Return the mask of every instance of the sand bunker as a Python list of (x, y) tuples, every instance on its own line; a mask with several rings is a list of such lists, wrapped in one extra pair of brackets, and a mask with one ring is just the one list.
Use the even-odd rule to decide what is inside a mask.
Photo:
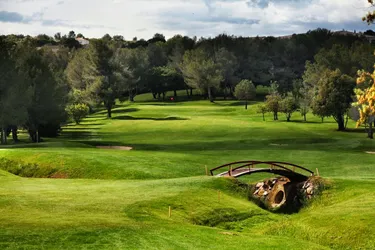
[(365, 153), (370, 154), (375, 154), (375, 152), (368, 151)]
[(120, 150), (124, 150), (128, 151), (133, 149), (132, 147), (124, 146), (97, 146), (97, 148), (104, 149), (109, 149)]

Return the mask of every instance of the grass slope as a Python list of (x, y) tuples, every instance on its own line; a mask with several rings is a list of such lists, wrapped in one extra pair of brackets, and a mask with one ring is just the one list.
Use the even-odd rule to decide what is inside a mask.
[[(240, 249), (246, 248), (259, 249), (374, 249), (375, 221), (375, 185), (373, 164), (375, 155), (364, 153), (373, 150), (373, 142), (365, 139), (365, 133), (340, 133), (335, 131), (336, 125), (330, 120), (322, 124), (317, 117), (308, 116), (309, 123), (302, 123), (298, 114), (294, 114), (294, 122), (273, 122), (269, 115), (263, 123), (261, 116), (255, 113), (253, 104), (246, 112), (239, 102), (221, 101), (211, 105), (208, 101), (158, 103), (147, 101), (148, 96), (141, 96), (143, 103), (119, 105), (113, 112), (113, 120), (105, 119), (105, 112), (99, 112), (89, 117), (80, 125), (69, 124), (59, 139), (50, 139), (38, 145), (28, 144), (11, 145), (0, 148), (0, 157), (28, 163), (36, 163), (40, 169), (55, 169), (58, 174), (54, 177), (63, 177), (71, 179), (49, 179), (21, 178), (0, 170), (0, 248), (19, 249), (43, 248), (74, 249), (96, 248), (101, 249)], [(263, 210), (247, 200), (246, 195), (229, 180), (208, 177), (204, 177), (204, 166), (212, 167), (232, 161), (245, 159), (289, 161), (312, 169), (319, 168), (320, 173), (331, 180), (332, 186), (309, 207), (294, 215), (273, 214)], [(97, 149), (95, 145), (119, 145), (135, 147), (133, 151), (124, 151)], [(256, 181), (264, 176), (253, 176), (245, 180)], [(172, 218), (168, 217), (168, 206), (172, 206)], [(218, 199), (218, 189), (222, 192), (220, 203)]]

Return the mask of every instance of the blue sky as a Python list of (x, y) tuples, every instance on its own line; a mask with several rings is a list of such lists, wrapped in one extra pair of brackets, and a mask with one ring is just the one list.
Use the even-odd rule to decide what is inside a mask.
[(9, 33), (35, 35), (43, 33), (50, 35), (60, 32), (66, 35), (71, 29), (88, 37), (100, 37), (107, 33), (114, 35), (123, 35), (126, 39), (139, 38), (150, 38), (156, 33), (163, 33), (167, 38), (177, 34), (201, 37), (210, 37), (223, 33), (240, 36), (286, 35), (305, 32), (319, 27), (335, 30), (347, 29), (360, 31), (375, 28), (362, 22), (361, 17), (370, 9), (367, 0), (146, 0), (0, 0), (0, 34), (11, 34)]

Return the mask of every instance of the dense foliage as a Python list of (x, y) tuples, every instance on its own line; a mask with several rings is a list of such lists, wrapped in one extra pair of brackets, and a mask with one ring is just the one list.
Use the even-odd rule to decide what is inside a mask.
[[(193, 38), (177, 35), (167, 40), (161, 33), (148, 40), (138, 39), (127, 41), (121, 36), (111, 36), (107, 34), (100, 39), (89, 39), (72, 31), (65, 35), (58, 33), (53, 37), (42, 35), (34, 37), (19, 35), (1, 36), (0, 68), (2, 75), (0, 82), (0, 122), (2, 142), (6, 143), (7, 135), (12, 131), (13, 139), (17, 140), (17, 128), (22, 127), (28, 131), (32, 140), (36, 142), (40, 141), (40, 133), (53, 136), (57, 135), (61, 124), (67, 117), (66, 107), (77, 103), (87, 105), (91, 111), (102, 105), (106, 108), (108, 119), (112, 116), (112, 110), (117, 100), (134, 102), (136, 95), (151, 91), (155, 99), (164, 100), (167, 92), (172, 90), (177, 101), (177, 90), (186, 90), (187, 97), (191, 98), (193, 89), (212, 102), (219, 97), (240, 99), (246, 102), (255, 98), (255, 90), (270, 87), (271, 91), (265, 99), (265, 105), (260, 109), (261, 113), (272, 112), (275, 120), (279, 120), (278, 113), (283, 111), (289, 121), (293, 112), (298, 110), (306, 121), (306, 114), (311, 110), (320, 117), (332, 116), (337, 119), (339, 130), (345, 129), (342, 117), (347, 111), (352, 99), (353, 88), (352, 81), (356, 76), (358, 70), (370, 71), (375, 60), (373, 53), (374, 47), (362, 33), (334, 32), (323, 29), (317, 29), (306, 33), (284, 37), (236, 37), (223, 34), (213, 38)], [(259, 94), (258, 99), (268, 94)], [(79, 43), (86, 38), (86, 44)]]

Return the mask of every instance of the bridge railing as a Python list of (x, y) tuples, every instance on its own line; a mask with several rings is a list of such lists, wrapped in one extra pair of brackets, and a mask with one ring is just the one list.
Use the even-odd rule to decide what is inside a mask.
[(223, 172), (228, 172), (231, 177), (233, 172), (239, 169), (249, 168), (249, 171), (253, 168), (258, 165), (264, 164), (269, 165), (271, 169), (273, 169), (277, 168), (293, 172), (298, 173), (302, 171), (306, 176), (306, 174), (310, 175), (314, 175), (314, 172), (308, 169), (298, 165), (286, 162), (270, 161), (238, 161), (236, 162), (228, 163), (217, 167), (210, 170), (210, 172), (213, 177), (215, 171), (220, 169), (227, 170)]

